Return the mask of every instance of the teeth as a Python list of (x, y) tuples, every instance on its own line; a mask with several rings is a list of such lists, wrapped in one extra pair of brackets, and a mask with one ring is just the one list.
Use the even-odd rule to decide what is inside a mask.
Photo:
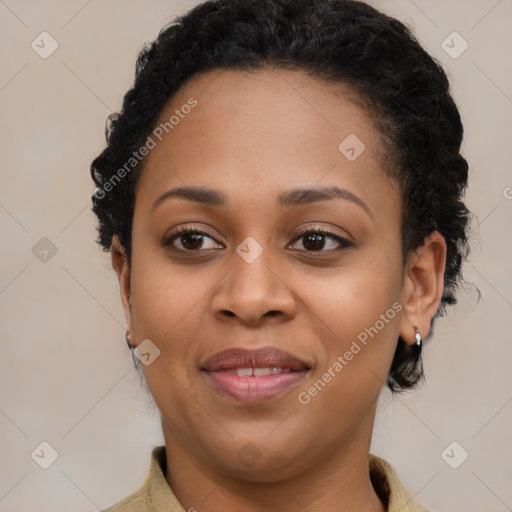
[(283, 372), (288, 372), (291, 370), (288, 368), (284, 369), (279, 367), (268, 367), (264, 368), (237, 368), (236, 373), (239, 377), (254, 376), (261, 376), (274, 375), (279, 374)]

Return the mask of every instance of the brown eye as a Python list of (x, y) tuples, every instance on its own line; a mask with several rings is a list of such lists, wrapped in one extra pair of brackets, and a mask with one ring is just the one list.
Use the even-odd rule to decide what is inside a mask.
[[(303, 245), (305, 251), (310, 252), (330, 252), (353, 246), (351, 242), (328, 231), (321, 229), (314, 229), (302, 233), (295, 241), (303, 239), (302, 245)], [(326, 243), (326, 239), (330, 240), (330, 243)], [(326, 251), (325, 249), (326, 245), (328, 246)]]
[[(161, 245), (165, 247), (170, 246), (174, 249), (187, 252), (205, 251), (220, 248), (216, 240), (205, 232), (195, 228), (189, 228), (185, 227), (179, 229), (177, 233), (165, 238)], [(312, 253), (329, 253), (353, 246), (353, 243), (343, 238), (328, 231), (319, 228), (317, 229), (311, 229), (303, 233), (295, 239), (295, 243), (299, 240), (303, 239), (301, 251)], [(206, 240), (211, 240), (208, 248)]]
[[(216, 244), (209, 244), (215, 246), (209, 247), (204, 247), (204, 238), (214, 241), (214, 239), (204, 232), (194, 228), (180, 228), (178, 232), (165, 239), (162, 244), (164, 246), (171, 246), (176, 249), (190, 252), (202, 250), (208, 250), (217, 248)], [(179, 247), (175, 242), (178, 241), (182, 247)]]

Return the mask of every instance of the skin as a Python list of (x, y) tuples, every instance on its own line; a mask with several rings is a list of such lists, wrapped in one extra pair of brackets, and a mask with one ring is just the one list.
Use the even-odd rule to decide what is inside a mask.
[[(370, 116), (353, 98), (347, 88), (331, 86), (297, 70), (262, 70), (246, 72), (218, 70), (193, 77), (169, 102), (158, 121), (165, 121), (192, 96), (199, 102), (148, 155), (136, 190), (131, 268), (116, 238), (111, 247), (112, 262), (118, 276), (125, 315), (134, 345), (148, 338), (160, 349), (160, 356), (143, 369), (152, 394), (161, 413), (168, 463), (166, 478), (183, 507), (206, 511), (385, 511), (372, 485), (368, 474), (368, 456), (378, 397), (387, 376), (399, 335), (407, 344), (414, 344), (414, 325), (425, 339), (441, 299), (447, 246), (439, 233), (432, 233), (402, 267), (400, 239), (401, 202), (398, 187), (383, 173), (384, 148)], [(267, 402), (251, 404), (237, 402), (214, 389), (199, 369), (203, 361), (220, 351), (232, 347), (257, 348), (270, 345), (288, 351), (313, 367), (297, 387)], [(396, 302), (403, 307), (307, 405), (298, 402), (298, 393), (308, 390), (349, 347), (358, 334), (374, 324)], [(371, 213), (352, 201), (338, 198), (289, 207), (278, 205), (277, 194), (296, 187), (333, 186), (345, 188), (365, 202)], [(151, 210), (160, 194), (179, 186), (203, 186), (225, 193), (229, 204), (221, 207), (201, 204), (181, 198), (167, 199)], [(348, 134), (356, 134), (367, 148), (355, 161), (349, 161), (337, 148)], [(235, 250), (250, 235), (263, 249), (256, 261), (248, 264)], [(353, 243), (346, 247), (328, 236), (315, 246), (300, 230), (320, 227)], [(181, 236), (162, 248), (162, 241), (179, 227), (194, 227), (207, 233), (199, 242)], [(250, 468), (240, 458), (253, 445), (259, 458)]]

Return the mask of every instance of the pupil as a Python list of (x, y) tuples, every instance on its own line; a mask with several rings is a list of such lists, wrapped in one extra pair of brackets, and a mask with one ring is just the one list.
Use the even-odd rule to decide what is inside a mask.
[[(311, 234), (306, 236), (305, 240), (304, 245), (306, 249), (310, 249), (314, 251), (322, 249), (324, 245), (324, 235), (320, 234)], [(313, 240), (313, 247), (310, 246), (312, 245), (306, 242), (308, 240)]]
[[(186, 248), (191, 250), (196, 249), (201, 247), (202, 243), (202, 235), (198, 234), (187, 234), (182, 236), (182, 245)], [(196, 243), (192, 242), (192, 244), (187, 243), (186, 240), (189, 239), (193, 239)], [(193, 245), (196, 245), (198, 240), (200, 242), (198, 247)], [(189, 246), (191, 245), (192, 247)]]

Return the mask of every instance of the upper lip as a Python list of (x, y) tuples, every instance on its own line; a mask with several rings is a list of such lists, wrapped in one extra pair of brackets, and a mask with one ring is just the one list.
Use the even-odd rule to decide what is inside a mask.
[(306, 370), (310, 367), (303, 361), (289, 353), (273, 347), (264, 347), (259, 349), (250, 350), (239, 348), (235, 348), (229, 349), (219, 352), (211, 357), (202, 365), (202, 369), (209, 371), (217, 371), (234, 369), (239, 368), (268, 368), (272, 367), (287, 368), (294, 370)]

